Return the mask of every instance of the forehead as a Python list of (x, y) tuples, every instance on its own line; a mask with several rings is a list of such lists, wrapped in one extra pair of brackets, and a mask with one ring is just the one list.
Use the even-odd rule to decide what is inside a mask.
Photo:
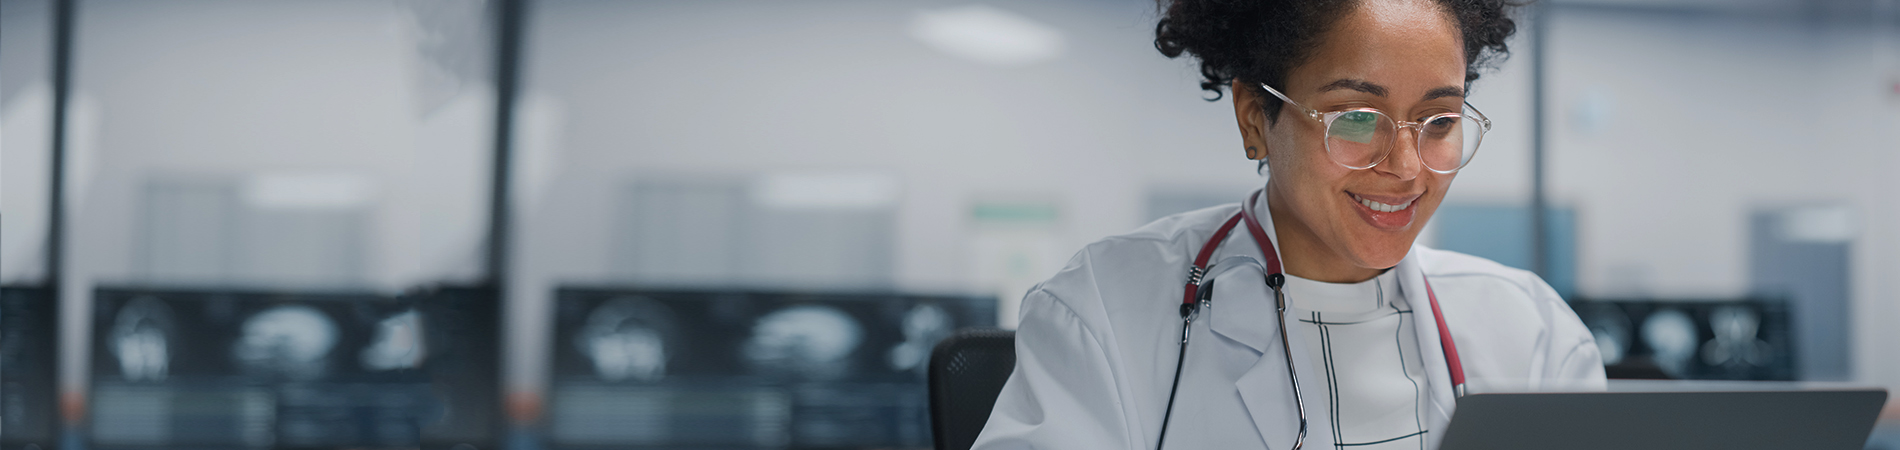
[(1465, 66), (1462, 38), (1454, 18), (1430, 0), (1392, 1), (1369, 0), (1361, 2), (1346, 13), (1322, 36), (1319, 45), (1303, 64), (1292, 68), (1288, 75), (1288, 88), (1309, 91), (1338, 79), (1357, 79), (1388, 87), (1396, 94), (1410, 97), (1440, 86), (1463, 86)]

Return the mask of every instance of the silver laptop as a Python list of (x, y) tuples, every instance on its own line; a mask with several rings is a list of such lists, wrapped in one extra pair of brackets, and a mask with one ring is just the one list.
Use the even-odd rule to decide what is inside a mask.
[(1439, 449), (1443, 450), (1534, 449), (1553, 450), (1750, 449), (1862, 450), (1888, 394), (1880, 388), (1784, 391), (1536, 393), (1473, 394), (1461, 398)]

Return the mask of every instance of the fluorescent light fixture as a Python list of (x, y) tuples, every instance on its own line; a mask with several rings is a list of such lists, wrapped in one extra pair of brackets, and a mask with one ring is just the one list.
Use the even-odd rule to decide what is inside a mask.
[(971, 4), (950, 8), (918, 11), (908, 28), (912, 37), (939, 51), (955, 56), (981, 63), (1008, 66), (1029, 64), (1053, 58), (1065, 49), (1064, 35), (1057, 29), (1012, 12), (982, 4)]
[(753, 184), (751, 196), (757, 205), (777, 209), (868, 209), (885, 207), (894, 203), (898, 198), (899, 184), (894, 177), (877, 174), (778, 173), (763, 176)]
[(319, 210), (351, 209), (363, 206), (369, 202), (373, 194), (373, 183), (366, 176), (350, 173), (263, 173), (250, 176), (244, 181), (241, 191), (245, 203), (260, 209)]

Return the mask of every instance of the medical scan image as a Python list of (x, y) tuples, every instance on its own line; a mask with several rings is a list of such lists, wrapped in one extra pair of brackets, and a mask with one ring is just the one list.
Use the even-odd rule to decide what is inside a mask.
[(1693, 318), (1683, 311), (1673, 308), (1663, 308), (1651, 313), (1642, 327), (1643, 342), (1653, 351), (1656, 364), (1666, 373), (1679, 378), (1686, 374), (1692, 359), (1698, 348), (1697, 329)]
[(266, 309), (244, 320), (241, 327), (241, 337), (233, 344), (232, 357), (239, 369), (247, 373), (296, 380), (309, 380), (320, 379), (328, 373), (327, 357), (339, 340), (337, 325), (323, 312), (306, 305), (284, 305)]
[(1701, 350), (1701, 355), (1706, 365), (1733, 370), (1740, 370), (1769, 364), (1774, 356), (1772, 347), (1757, 336), (1762, 320), (1757, 313), (1747, 308), (1730, 306), (1716, 309), (1710, 314), (1709, 323), (1715, 338), (1704, 343)]
[(573, 340), (580, 353), (590, 361), (595, 374), (602, 381), (657, 381), (665, 377), (668, 359), (671, 353), (668, 348), (673, 325), (672, 314), (666, 307), (652, 300), (640, 297), (614, 299), (602, 304), (591, 312)]
[(853, 364), (849, 357), (861, 344), (864, 338), (864, 328), (846, 312), (830, 306), (816, 305), (803, 305), (789, 307), (766, 314), (756, 320), (749, 338), (742, 347), (743, 361), (758, 373), (783, 373), (814, 380), (827, 380), (840, 378), (851, 373)]
[(919, 303), (904, 314), (901, 324), (904, 340), (889, 350), (889, 363), (893, 371), (911, 371), (922, 372), (927, 366), (931, 350), (937, 342), (950, 335), (954, 328), (953, 320), (949, 313), (935, 303)]
[(171, 310), (164, 302), (152, 297), (139, 297), (127, 303), (114, 318), (110, 336), (107, 343), (112, 354), (117, 360), (122, 376), (129, 381), (164, 381), (170, 369), (171, 349), (170, 340), (174, 333), (175, 324)]
[(1633, 326), (1628, 315), (1616, 306), (1605, 303), (1584, 303), (1574, 306), (1593, 336), (1601, 357), (1605, 365), (1615, 365), (1623, 361), (1632, 343)]
[(359, 353), (359, 360), (366, 371), (411, 370), (420, 368), (427, 354), (420, 314), (414, 309), (408, 309), (385, 318), (377, 323), (371, 343)]

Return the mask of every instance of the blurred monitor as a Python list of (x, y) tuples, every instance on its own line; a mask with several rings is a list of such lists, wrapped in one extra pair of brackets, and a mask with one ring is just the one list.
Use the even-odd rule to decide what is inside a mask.
[(57, 436), (58, 416), (56, 398), (57, 335), (56, 330), (58, 305), (49, 288), (0, 286), (0, 449), (54, 449)]
[(95, 449), (401, 447), (491, 449), (498, 407), (497, 304), (491, 290), (436, 289), (395, 297), (358, 293), (102, 288), (95, 290), (92, 352), (89, 441)]
[(933, 345), (959, 327), (994, 326), (996, 301), (993, 297), (888, 294), (562, 288), (558, 291), (553, 384), (549, 401), (548, 435), (556, 449), (657, 448), (924, 448), (930, 446), (925, 372)]
[(1571, 302), (1571, 306), (1594, 335), (1610, 378), (1652, 378), (1718, 380), (1795, 380), (1797, 375), (1787, 307), (1783, 301), (1751, 298), (1728, 300), (1702, 300), (1582, 299)]

